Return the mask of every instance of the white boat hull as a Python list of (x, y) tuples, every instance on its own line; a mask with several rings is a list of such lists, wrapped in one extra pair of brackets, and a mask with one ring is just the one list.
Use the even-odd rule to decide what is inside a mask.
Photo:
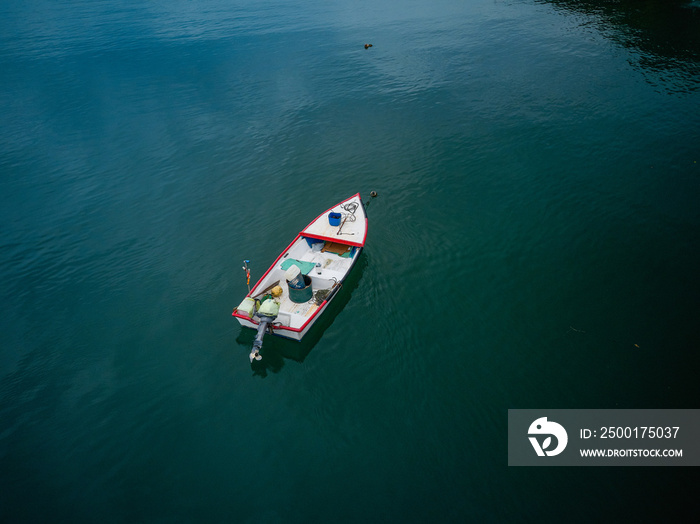
[[(273, 264), (245, 297), (259, 301), (277, 285), (282, 289), (282, 295), (277, 299), (280, 305), (278, 316), (269, 326), (273, 335), (299, 341), (305, 336), (338, 293), (345, 279), (360, 256), (367, 232), (367, 221), (360, 195), (356, 194), (323, 213), (308, 225), (277, 258)], [(310, 281), (312, 296), (305, 302), (298, 302), (298, 295), (290, 292), (285, 275), (291, 265), (296, 265)], [(243, 303), (232, 312), (241, 326), (257, 330), (261, 320), (254, 312), (243, 310)], [(332, 221), (328, 217), (330, 213), (341, 215), (339, 221), (334, 214)]]

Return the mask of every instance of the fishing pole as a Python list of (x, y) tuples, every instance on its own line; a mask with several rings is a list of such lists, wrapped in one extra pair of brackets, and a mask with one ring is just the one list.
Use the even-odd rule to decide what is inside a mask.
[(248, 267), (249, 260), (244, 260), (244, 265), (242, 268), (246, 274), (246, 278), (248, 290), (249, 294), (251, 290), (250, 287), (250, 270)]

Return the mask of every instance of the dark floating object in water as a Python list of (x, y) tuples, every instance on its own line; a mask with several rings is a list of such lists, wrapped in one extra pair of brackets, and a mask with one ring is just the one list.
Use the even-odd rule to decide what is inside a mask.
[(364, 44), (364, 48), (367, 49), (371, 47), (373, 47), (373, 45), (371, 44)]

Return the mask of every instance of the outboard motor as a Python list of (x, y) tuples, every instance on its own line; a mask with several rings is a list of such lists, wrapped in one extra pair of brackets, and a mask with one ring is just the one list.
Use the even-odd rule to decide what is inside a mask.
[(277, 317), (280, 305), (277, 301), (271, 298), (269, 298), (263, 302), (256, 314), (259, 319), (259, 324), (256, 337), (253, 343), (253, 347), (250, 355), (250, 361), (257, 360), (261, 360), (260, 350), (262, 347), (264, 335), (269, 326)]

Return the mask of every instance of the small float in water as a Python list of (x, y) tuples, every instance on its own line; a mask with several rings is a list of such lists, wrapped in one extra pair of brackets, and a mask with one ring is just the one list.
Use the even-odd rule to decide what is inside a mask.
[[(344, 280), (358, 260), (365, 243), (368, 225), (365, 208), (359, 192), (321, 214), (299, 233), (289, 246), (279, 255), (272, 265), (233, 312), (233, 316), (245, 327), (256, 329), (257, 333), (250, 356), (251, 361), (261, 359), (260, 351), (265, 333), (300, 341), (325, 310), (341, 288)], [(246, 260), (244, 268), (249, 284), (250, 271)], [(377, 193), (371, 192), (373, 198)]]

